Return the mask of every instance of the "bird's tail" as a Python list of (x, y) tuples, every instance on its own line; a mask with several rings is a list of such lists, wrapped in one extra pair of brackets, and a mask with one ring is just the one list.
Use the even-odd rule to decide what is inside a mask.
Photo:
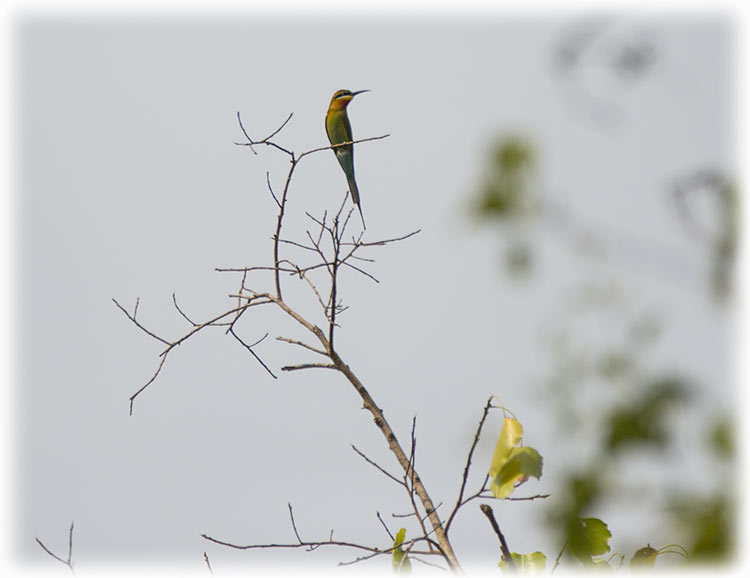
[(364, 230), (366, 230), (365, 222), (361, 206), (358, 188), (355, 180), (352, 177), (351, 179), (347, 179), (348, 181), (350, 193), (353, 201), (357, 206), (359, 210)]

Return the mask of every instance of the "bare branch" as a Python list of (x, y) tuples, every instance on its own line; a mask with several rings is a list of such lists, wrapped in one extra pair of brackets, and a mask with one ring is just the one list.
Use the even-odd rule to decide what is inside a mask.
[(293, 157), (293, 153), (275, 143), (270, 141), (270, 139), (280, 132), (292, 118), (293, 114), (292, 112), (278, 129), (265, 138), (259, 141), (254, 141), (248, 134), (243, 125), (239, 111), (237, 113), (238, 123), (242, 131), (248, 142), (246, 143), (239, 143), (235, 142), (235, 145), (242, 146), (248, 146), (253, 153), (257, 155), (257, 153), (253, 147), (253, 145), (264, 145), (273, 147)]
[(150, 336), (156, 340), (166, 345), (169, 345), (169, 342), (153, 333), (140, 324), (136, 319), (137, 311), (139, 304), (139, 298), (137, 298), (133, 314), (129, 314), (125, 308), (114, 298), (112, 300), (115, 304), (137, 327)]
[(369, 273), (360, 268), (353, 265), (347, 262), (342, 261), (342, 264), (347, 266), (356, 271), (364, 275), (372, 280), (377, 283), (380, 283), (380, 281), (372, 275)]
[(270, 174), (267, 170), (266, 173), (266, 180), (268, 189), (277, 206), (281, 209), (281, 204), (274, 192), (270, 180)]
[(275, 379), (277, 379), (277, 377), (260, 357), (254, 352), (252, 348), (260, 343), (268, 337), (268, 332), (262, 337), (254, 343), (249, 345), (243, 341), (235, 331), (233, 327), (230, 327), (229, 332), (237, 341), (247, 349), (264, 369)]
[[(482, 429), (490, 410), (492, 409), (492, 401), (494, 396), (490, 396), (485, 406), (470, 449), (465, 466), (459, 493), (456, 503), (446, 523), (446, 532), (448, 531), (453, 520), (458, 511), (465, 502), (462, 502), (471, 466), (472, 457), (479, 441)], [(486, 478), (479, 493), (481, 493), (487, 482)]]
[(364, 242), (356, 241), (349, 243), (342, 243), (343, 246), (351, 246), (353, 245), (359, 247), (382, 246), (392, 243), (404, 240), (416, 235), (421, 232), (421, 228), (417, 230), (402, 236), (383, 240), (368, 242)]
[(155, 372), (149, 380), (129, 398), (129, 413), (132, 417), (133, 411), (133, 407), (135, 398), (147, 388), (150, 384), (154, 382), (157, 377), (160, 373), (164, 365), (167, 358), (166, 354), (162, 356), (157, 368)]
[(306, 363), (302, 364), (287, 366), (283, 366), (281, 369), (288, 372), (306, 369), (315, 368), (321, 368), (337, 370), (336, 366), (332, 364), (320, 363)]
[(306, 151), (300, 154), (297, 158), (298, 161), (304, 157), (308, 155), (323, 151), (329, 150), (333, 150), (340, 147), (367, 142), (379, 140), (384, 139), (390, 136), (390, 134), (386, 134), (380, 136), (372, 137), (351, 141), (344, 142), (333, 145), (322, 147), (317, 148)]
[[(135, 398), (139, 395), (154, 382), (161, 372), (169, 354), (175, 347), (180, 345), (198, 332), (208, 327), (215, 326), (222, 326), (231, 325), (231, 323), (217, 323), (222, 319), (245, 310), (250, 307), (270, 302), (257, 296), (244, 297), (248, 301), (237, 307), (228, 310), (200, 324), (191, 323), (193, 326), (191, 330), (175, 341), (171, 342), (154, 334), (135, 320), (135, 313), (131, 316), (117, 301), (113, 299), (116, 305), (143, 331), (158, 341), (167, 345), (167, 348), (158, 355), (161, 359), (155, 372), (149, 380), (129, 398), (130, 404), (129, 414), (132, 415), (134, 402)], [(256, 356), (254, 357), (270, 372), (266, 365)]]
[(507, 497), (503, 500), (510, 501), (532, 501), (538, 499), (544, 499), (548, 498), (552, 494), (539, 494), (525, 497)]
[(395, 539), (393, 535), (385, 523), (380, 514), (377, 510), (376, 513), (377, 517), (381, 524), (384, 528), (389, 537), (392, 542), (396, 540)]
[(68, 555), (66, 560), (53, 553), (37, 536), (35, 540), (44, 551), (53, 558), (68, 567), (72, 574), (75, 574), (73, 566), (72, 558), (73, 538), (74, 524), (72, 521), (69, 531)]
[(176, 309), (184, 319), (186, 319), (191, 325), (195, 327), (197, 324), (188, 317), (179, 306), (176, 299), (176, 293), (174, 292), (173, 291), (172, 296), (173, 303)]
[(498, 525), (491, 507), (486, 504), (481, 504), (480, 509), (488, 519), (500, 542), (502, 553), (502, 559), (511, 571), (515, 571), (516, 567), (504, 536), (501, 531)]
[(290, 502), (288, 504), (289, 513), (292, 526), (294, 532), (297, 539), (300, 544), (302, 543), (302, 540), (298, 532), (294, 518), (293, 511), (293, 509)]
[(362, 452), (352, 444), (351, 446), (354, 451), (368, 463), (377, 469), (382, 473), (392, 480), (398, 484), (403, 486), (404, 482), (397, 478), (382, 467), (378, 464), (369, 458)]
[(206, 551), (203, 552), (203, 557), (207, 567), (211, 575), (213, 575), (214, 574), (210, 563), (209, 558)]
[(276, 340), (281, 341), (292, 344), (297, 345), (304, 348), (321, 355), (326, 356), (326, 352), (311, 346), (303, 342), (279, 336), (280, 337), (276, 337)]

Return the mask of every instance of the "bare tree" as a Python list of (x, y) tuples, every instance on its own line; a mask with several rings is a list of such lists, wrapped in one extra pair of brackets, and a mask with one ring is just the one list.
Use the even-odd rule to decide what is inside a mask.
[[(409, 449), (403, 446), (380, 408), (364, 384), (335, 348), (338, 315), (346, 309), (341, 299), (339, 283), (342, 271), (354, 272), (378, 282), (365, 268), (373, 259), (363, 254), (365, 250), (407, 240), (421, 231), (417, 230), (397, 237), (365, 242), (362, 232), (350, 235), (353, 207), (345, 211), (346, 197), (335, 213), (323, 212), (322, 217), (306, 213), (311, 225), (301, 240), (285, 236), (284, 218), (289, 205), (289, 189), (296, 167), (307, 156), (351, 143), (312, 149), (298, 155), (273, 140), (290, 120), (292, 115), (275, 131), (263, 139), (255, 140), (247, 133), (238, 112), (237, 119), (246, 140), (234, 144), (247, 147), (256, 155), (259, 147), (269, 147), (289, 157), (290, 164), (281, 192), (274, 191), (267, 172), (267, 188), (278, 209), (273, 238), (272, 261), (267, 265), (235, 268), (216, 268), (218, 272), (239, 275), (240, 281), (237, 292), (230, 295), (233, 305), (206, 320), (196, 321), (183, 311), (173, 294), (174, 309), (190, 324), (189, 330), (176, 338), (165, 338), (149, 330), (138, 318), (138, 299), (131, 312), (114, 300), (118, 308), (142, 331), (165, 347), (159, 356), (159, 363), (152, 377), (130, 397), (130, 411), (132, 415), (134, 400), (158, 378), (169, 355), (176, 347), (205, 329), (218, 327), (241, 343), (266, 371), (275, 378), (275, 374), (255, 351), (269, 333), (252, 343), (245, 342), (237, 330), (237, 323), (257, 307), (270, 307), (294, 320), (307, 331), (309, 339), (304, 341), (279, 335), (276, 339), (315, 354), (318, 360), (283, 366), (281, 370), (287, 372), (321, 368), (341, 373), (357, 392), (401, 467), (401, 474), (391, 473), (353, 446), (353, 450), (366, 461), (404, 489), (408, 496), (411, 514), (417, 521), (421, 534), (395, 545), (393, 535), (378, 514), (378, 518), (389, 536), (389, 546), (381, 548), (333, 538), (333, 532), (324, 540), (303, 540), (298, 531), (291, 503), (289, 507), (290, 521), (298, 542), (240, 545), (203, 535), (206, 540), (236, 549), (301, 548), (312, 550), (325, 545), (353, 548), (364, 553), (349, 564), (398, 551), (427, 564), (421, 557), (430, 556), (441, 558), (449, 570), (460, 571), (460, 565), (447, 533), (459, 510), (474, 499), (493, 497), (487, 486), (490, 477), (485, 477), (480, 489), (468, 495), (466, 489), (473, 454), (489, 411), (494, 407), (491, 397), (486, 404), (467, 458), (456, 503), (444, 521), (416, 469), (416, 417), (412, 424)], [(325, 320), (324, 326), (318, 325), (286, 298), (285, 281), (291, 278), (303, 281), (319, 305)], [(352, 142), (363, 143), (386, 138), (389, 134)], [(261, 288), (260, 278), (265, 274), (271, 288)], [(309, 262), (291, 257), (292, 253), (308, 258)]]

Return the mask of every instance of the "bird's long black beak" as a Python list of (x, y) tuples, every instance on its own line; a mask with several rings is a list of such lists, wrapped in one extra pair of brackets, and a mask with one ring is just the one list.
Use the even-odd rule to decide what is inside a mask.
[(360, 90), (352, 92), (352, 96), (356, 96), (357, 95), (365, 92), (369, 92), (371, 90), (369, 89), (362, 89), (364, 90)]

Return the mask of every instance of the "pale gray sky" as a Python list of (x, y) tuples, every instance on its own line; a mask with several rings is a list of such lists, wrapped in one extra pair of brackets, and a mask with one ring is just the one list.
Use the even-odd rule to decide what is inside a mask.
[[(171, 292), (195, 319), (226, 310), (238, 280), (213, 268), (269, 263), (275, 212), (265, 184), (265, 171), (279, 187), (287, 158), (265, 149), (257, 156), (232, 143), (242, 137), (234, 116), (239, 110), (251, 135), (266, 135), (295, 113), (277, 141), (298, 152), (326, 145), (322, 116), (335, 89), (370, 89), (349, 107), (356, 138), (389, 134), (390, 138), (357, 146), (356, 168), (370, 240), (423, 230), (412, 240), (373, 252), (379, 285), (352, 273), (342, 281), (347, 310), (338, 337), (339, 352), (368, 386), (402, 440), (407, 440), (412, 416), (418, 414), (419, 472), (436, 501), (454, 501), (473, 429), (488, 396), (496, 393), (526, 426), (526, 442), (545, 456), (545, 476), (524, 489), (528, 493), (552, 491), (573, 451), (539, 397), (550, 360), (542, 345), (551, 319), (565, 311), (560, 295), (582, 277), (580, 260), (545, 234), (541, 275), (520, 286), (502, 275), (500, 236), (469, 218), (469, 202), (480, 181), (492, 141), (516, 131), (533, 138), (541, 168), (539, 186), (546, 196), (598, 222), (675, 249), (687, 267), (678, 281), (662, 278), (643, 255), (643, 266), (605, 269), (626, 284), (633, 309), (656, 311), (667, 329), (649, 363), (654, 370), (676, 368), (696, 379), (701, 407), (729, 409), (733, 403), (731, 309), (711, 306), (705, 288), (706, 264), (666, 201), (671, 182), (695, 169), (714, 168), (735, 175), (732, 30), (729, 20), (705, 17), (622, 18), (614, 22), (615, 34), (651, 38), (659, 56), (646, 77), (627, 91), (598, 87), (618, 113), (612, 122), (593, 122), (590, 110), (552, 69), (553, 51), (577, 19), (528, 17), (338, 20), (320, 17), (156, 18), (28, 17), (17, 28), (18, 257), (20, 282), (16, 520), (11, 534), (18, 559), (55, 568), (32, 540), (35, 535), (62, 554), (71, 520), (76, 520), (74, 558), (81, 576), (88, 565), (161, 561), (201, 574), (206, 549), (215, 569), (282, 561), (329, 564), (355, 557), (351, 552), (235, 552), (205, 543), (200, 533), (240, 543), (293, 541), (286, 504), (292, 502), (304, 538), (325, 538), (332, 527), (340, 539), (385, 543), (376, 515), (408, 510), (398, 488), (352, 453), (352, 443), (388, 467), (395, 465), (357, 396), (341, 376), (327, 372), (297, 372), (272, 380), (238, 344), (218, 331), (199, 336), (172, 354), (159, 380), (138, 398), (131, 418), (127, 398), (152, 375), (160, 348), (123, 317), (110, 299), (131, 308), (139, 296), (141, 322), (171, 338), (187, 328), (171, 304)], [(333, 154), (322, 152), (305, 159), (296, 171), (287, 231), (305, 226), (305, 210), (317, 214), (338, 204), (347, 189)], [(543, 550), (553, 561), (558, 545), (544, 531), (544, 504), (520, 502), (500, 507), (514, 551)], [(469, 507), (452, 532), (459, 557), (495, 565), (497, 545), (478, 509)], [(246, 339), (300, 334), (286, 321), (264, 314), (245, 326)], [(309, 359), (296, 349), (269, 339), (257, 351), (272, 368)], [(640, 521), (620, 511), (607, 520), (615, 536), (627, 544)], [(494, 421), (475, 461), (477, 485), (486, 469), (500, 422)], [(670, 466), (682, 478), (699, 467), (688, 458)]]

